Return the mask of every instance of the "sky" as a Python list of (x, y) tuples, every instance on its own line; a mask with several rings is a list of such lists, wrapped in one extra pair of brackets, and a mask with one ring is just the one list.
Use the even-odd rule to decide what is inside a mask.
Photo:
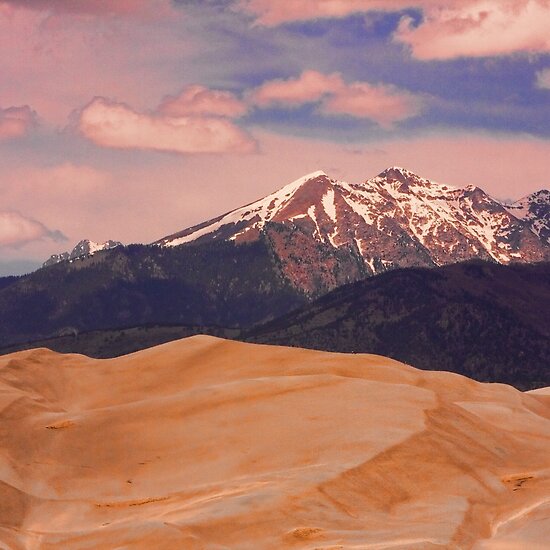
[(260, 198), (307, 173), (322, 169), (331, 177), (359, 183), (392, 165), (403, 166), (427, 178), (457, 186), (475, 184), (500, 200), (514, 200), (550, 185), (550, 0), (116, 0), (0, 0), (0, 275), (28, 272), (53, 254), (71, 249), (80, 239), (150, 242)]

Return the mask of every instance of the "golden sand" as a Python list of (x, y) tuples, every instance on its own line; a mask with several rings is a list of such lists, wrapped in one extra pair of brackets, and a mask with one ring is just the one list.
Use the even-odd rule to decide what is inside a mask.
[(443, 548), (489, 550), (548, 548), (550, 537), (550, 397), (546, 391), (522, 393), (506, 385), (478, 383), (454, 374), (420, 371), (380, 356), (338, 354), (238, 343), (200, 335), (112, 360), (94, 360), (80, 355), (61, 355), (42, 348), (0, 357), (0, 548), (13, 550), (78, 549), (261, 549), (430, 549)]

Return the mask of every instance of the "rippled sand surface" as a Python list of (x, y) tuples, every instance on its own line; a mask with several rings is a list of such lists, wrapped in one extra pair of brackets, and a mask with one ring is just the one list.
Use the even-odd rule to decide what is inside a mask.
[(200, 335), (112, 360), (93, 360), (79, 355), (62, 355), (41, 349), (0, 357), (0, 549), (241, 549), (432, 549), (441, 548), (491, 550), (548, 548), (550, 537), (550, 391), (523, 393), (504, 385), (480, 384), (455, 374), (420, 371), (380, 356), (347, 355), (238, 343)]

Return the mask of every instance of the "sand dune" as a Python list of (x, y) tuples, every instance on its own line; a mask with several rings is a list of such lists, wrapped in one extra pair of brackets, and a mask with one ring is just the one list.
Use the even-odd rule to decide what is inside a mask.
[(76, 355), (60, 355), (42, 348), (0, 357), (0, 549), (89, 549), (332, 549), (543, 549), (550, 538), (550, 399), (546, 392), (522, 393), (508, 386), (480, 384), (454, 374), (419, 371), (386, 358), (366, 355), (346, 355), (237, 343), (200, 335), (116, 359), (99, 361)]

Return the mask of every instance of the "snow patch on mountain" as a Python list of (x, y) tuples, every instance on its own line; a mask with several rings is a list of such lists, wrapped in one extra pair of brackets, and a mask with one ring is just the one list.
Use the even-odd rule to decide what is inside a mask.
[(337, 223), (337, 216), (336, 207), (334, 202), (335, 194), (333, 189), (329, 189), (323, 196), (322, 201), (323, 206), (325, 211), (333, 222)]
[(550, 191), (543, 189), (526, 196), (511, 204), (504, 204), (507, 211), (518, 218), (527, 222), (532, 232), (538, 236), (550, 246)]
[[(320, 178), (327, 178), (324, 171), (316, 171), (300, 178), (288, 184), (277, 191), (255, 202), (237, 209), (203, 224), (165, 238), (155, 243), (161, 246), (176, 247), (196, 240), (206, 235), (212, 234), (225, 226), (252, 221), (252, 228), (260, 230), (282, 210), (292, 199), (294, 195), (306, 182)], [(240, 231), (228, 238), (235, 241), (237, 236), (244, 233)]]
[(86, 257), (92, 256), (98, 252), (115, 248), (119, 246), (124, 246), (119, 241), (110, 240), (100, 243), (86, 239), (81, 241), (69, 252), (64, 252), (60, 254), (53, 254), (47, 261), (43, 263), (42, 267), (46, 267), (52, 265), (65, 261), (73, 262), (72, 261)]
[[(520, 260), (535, 261), (548, 258), (550, 239), (549, 191), (541, 191), (511, 205), (504, 205), (475, 186), (457, 188), (423, 178), (404, 168), (394, 166), (361, 183), (349, 183), (329, 178), (324, 171), (317, 171), (300, 178), (264, 198), (214, 219), (165, 238), (153, 244), (171, 247), (207, 240), (232, 240), (238, 244), (242, 240), (257, 238), (276, 223), (292, 232), (298, 230), (309, 234), (318, 244), (335, 249), (357, 250), (372, 273), (387, 266), (424, 264), (439, 265), (478, 257), (504, 263)], [(526, 236), (525, 231), (534, 233), (539, 239)]]

